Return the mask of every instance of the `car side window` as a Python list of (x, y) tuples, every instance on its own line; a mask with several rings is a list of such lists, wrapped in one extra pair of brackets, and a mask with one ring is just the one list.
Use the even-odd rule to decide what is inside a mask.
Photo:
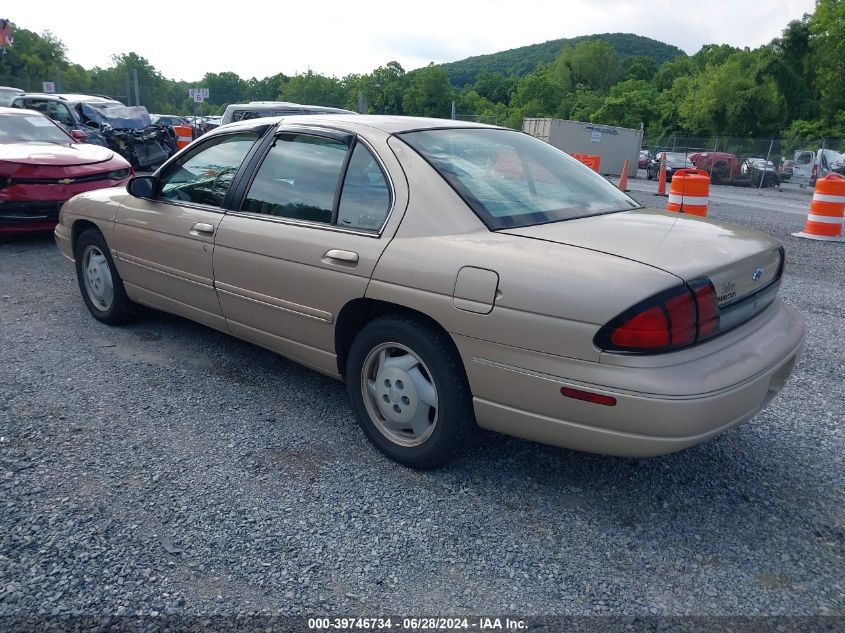
[(74, 126), (74, 121), (70, 113), (64, 104), (56, 102), (50, 102), (48, 108), (48, 116), (54, 120), (66, 126)]
[(359, 142), (355, 146), (349, 162), (340, 197), (337, 222), (339, 226), (363, 230), (377, 231), (383, 224), (390, 207), (391, 199), (389, 186), (379, 164), (368, 148)]
[(218, 136), (200, 145), (169, 166), (159, 179), (158, 188), (158, 196), (166, 200), (179, 201), (221, 207), (233, 178), (250, 149), (258, 138), (258, 134), (253, 131)]
[(25, 109), (31, 109), (43, 113), (49, 117), (48, 102), (42, 100), (32, 99), (24, 100), (22, 106)]
[(279, 135), (260, 167), (242, 205), (242, 211), (315, 222), (331, 223), (335, 196), (340, 175), (348, 149), (347, 145), (339, 140), (299, 133), (284, 133)]

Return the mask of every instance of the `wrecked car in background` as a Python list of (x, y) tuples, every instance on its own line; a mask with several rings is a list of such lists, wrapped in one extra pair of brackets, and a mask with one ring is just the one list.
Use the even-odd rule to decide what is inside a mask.
[(176, 136), (171, 126), (161, 126), (152, 124), (148, 111), (143, 106), (126, 106), (118, 102), (90, 103), (82, 102), (78, 107), (85, 123), (90, 127), (96, 126), (110, 147), (125, 157), (136, 170), (154, 170), (176, 152)]
[(32, 109), (43, 113), (61, 125), (70, 132), (81, 132), (85, 134), (84, 142), (108, 147), (123, 156), (137, 171), (152, 171), (176, 152), (176, 136), (171, 127), (153, 125), (146, 108), (139, 106), (127, 106), (116, 100), (92, 95), (27, 93), (13, 99), (12, 107)]

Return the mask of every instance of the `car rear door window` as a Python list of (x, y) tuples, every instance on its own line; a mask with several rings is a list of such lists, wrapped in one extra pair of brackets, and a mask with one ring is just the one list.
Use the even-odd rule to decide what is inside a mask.
[(391, 202), (390, 188), (382, 171), (374, 156), (365, 145), (359, 142), (355, 146), (350, 158), (339, 201), (337, 220), (339, 226), (361, 230), (377, 230), (382, 226), (389, 210)]
[(243, 211), (312, 222), (331, 223), (337, 187), (348, 149), (347, 144), (337, 139), (298, 133), (284, 133), (279, 135), (260, 167), (242, 205)]
[(203, 143), (169, 166), (159, 179), (159, 194), (162, 198), (177, 202), (186, 202), (221, 207), (233, 178), (250, 149), (258, 138), (258, 134), (253, 131), (218, 136)]

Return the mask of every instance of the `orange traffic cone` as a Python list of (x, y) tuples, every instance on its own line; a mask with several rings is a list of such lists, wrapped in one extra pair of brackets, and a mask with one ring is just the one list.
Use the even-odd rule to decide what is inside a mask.
[(817, 240), (840, 242), (845, 242), (843, 227), (845, 223), (845, 178), (836, 173), (832, 173), (816, 181), (814, 193), (804, 230), (791, 235), (799, 237)]
[(625, 192), (629, 192), (628, 185), (628, 170), (629, 162), (626, 158), (623, 168), (619, 182), (618, 187), (621, 191)]
[(658, 179), (658, 192), (654, 195), (666, 197), (666, 153), (664, 152), (661, 159), (659, 174)]

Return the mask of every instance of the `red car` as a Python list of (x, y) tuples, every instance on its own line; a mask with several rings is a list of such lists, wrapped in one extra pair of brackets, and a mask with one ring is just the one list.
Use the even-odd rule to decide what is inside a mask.
[(63, 203), (77, 194), (95, 189), (125, 185), (134, 173), (124, 158), (107, 148), (95, 145), (78, 143), (83, 135), (75, 132), (73, 137), (43, 114), (35, 111), (0, 107), (0, 235), (53, 229), (57, 223), (59, 210)]

